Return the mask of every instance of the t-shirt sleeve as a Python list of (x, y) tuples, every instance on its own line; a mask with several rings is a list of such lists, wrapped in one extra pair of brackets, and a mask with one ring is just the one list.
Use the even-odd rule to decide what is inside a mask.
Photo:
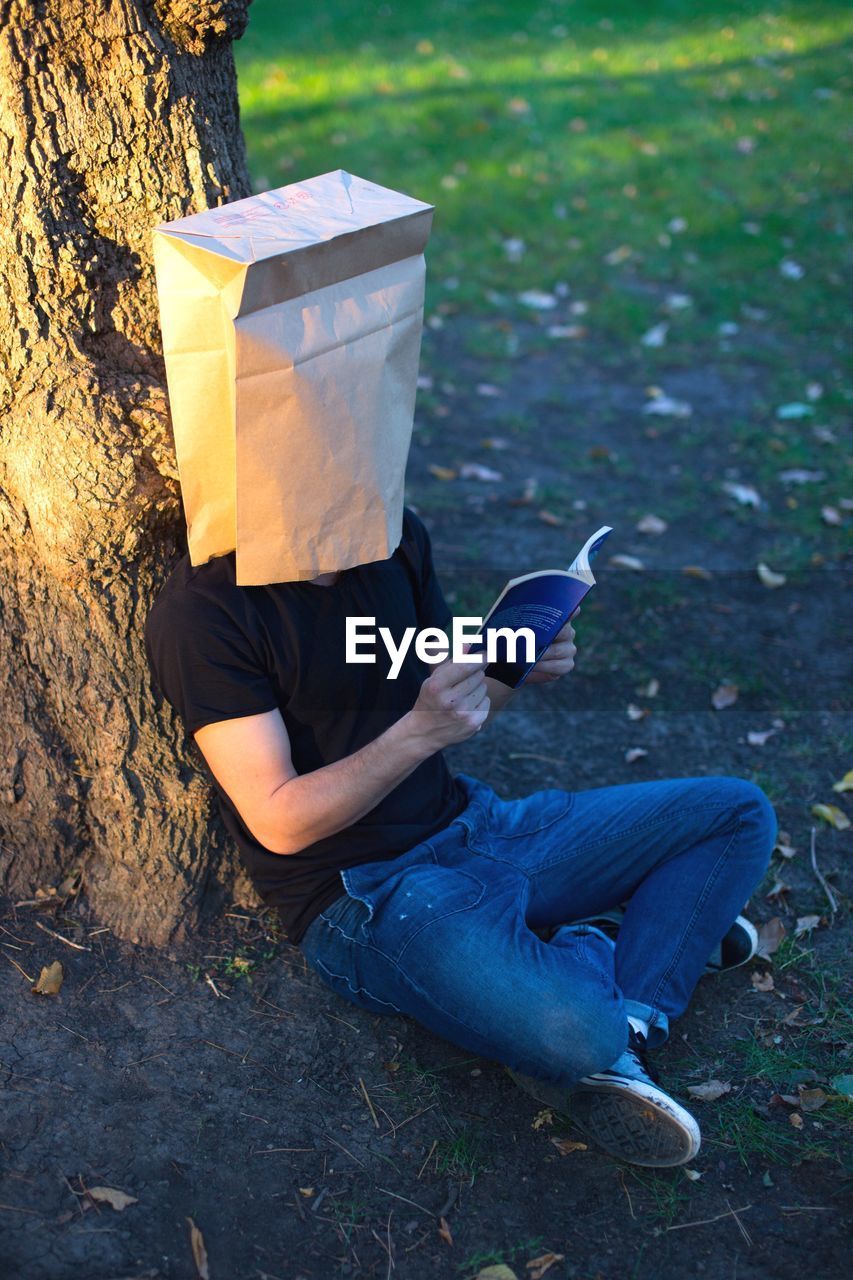
[(208, 723), (270, 711), (279, 705), (272, 684), (257, 654), (257, 647), (229, 610), (203, 594), (187, 591), (170, 593), (156, 600), (147, 618), (145, 628), (145, 648), (154, 680), (191, 734)]
[(451, 625), (453, 615), (444, 596), (434, 565), (431, 541), (429, 533), (422, 521), (411, 510), (406, 508), (408, 523), (420, 563), (420, 597), (417, 603), (419, 627), (423, 628), (433, 626), (444, 630)]

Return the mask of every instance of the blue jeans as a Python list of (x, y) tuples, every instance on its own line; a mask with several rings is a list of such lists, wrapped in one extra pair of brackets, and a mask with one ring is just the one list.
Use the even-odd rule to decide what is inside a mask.
[[(761, 788), (734, 776), (694, 777), (572, 791), (546, 788), (521, 799), (503, 800), (485, 782), (459, 772), (469, 804), (445, 829), (394, 859), (361, 864), (341, 872), (344, 894), (312, 921), (300, 945), (309, 964), (337, 994), (373, 1013), (406, 1014), (458, 1047), (560, 1086), (612, 1065), (626, 1046), (629, 1013), (649, 1022), (651, 1047), (667, 1039), (670, 1021), (683, 1012), (707, 960), (766, 871), (776, 835), (775, 811)], [(616, 944), (591, 926), (565, 924), (629, 901)], [(563, 924), (546, 943), (535, 930)]]

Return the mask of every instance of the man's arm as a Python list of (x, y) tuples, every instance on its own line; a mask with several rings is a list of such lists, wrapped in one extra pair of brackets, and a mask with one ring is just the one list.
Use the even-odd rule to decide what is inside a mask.
[(196, 730), (194, 737), (217, 782), (229, 796), (250, 832), (269, 851), (284, 855), (294, 853), (349, 826), (367, 813), (428, 757), (444, 747), (469, 738), (481, 728), (489, 712), (489, 698), (481, 661), (477, 666), (445, 661), (422, 683), (415, 706), (377, 738), (349, 756), (307, 774), (299, 775), (293, 766), (289, 740), (280, 710), (215, 722)]

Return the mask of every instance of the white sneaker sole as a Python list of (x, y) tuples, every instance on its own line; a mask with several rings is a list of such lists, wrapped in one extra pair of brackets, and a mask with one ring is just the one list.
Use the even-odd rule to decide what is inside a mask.
[(701, 1143), (701, 1134), (695, 1118), (660, 1089), (635, 1081), (587, 1077), (571, 1090), (532, 1078), (507, 1067), (507, 1072), (518, 1086), (543, 1105), (568, 1115), (580, 1130), (605, 1152), (627, 1162), (652, 1167), (670, 1167), (689, 1162), (698, 1153)]
[(654, 1086), (625, 1078), (599, 1079), (593, 1076), (582, 1079), (570, 1095), (570, 1116), (577, 1127), (608, 1153), (629, 1163), (652, 1167), (669, 1167), (685, 1164), (694, 1158), (700, 1149), (701, 1135), (696, 1119), (664, 1092)]

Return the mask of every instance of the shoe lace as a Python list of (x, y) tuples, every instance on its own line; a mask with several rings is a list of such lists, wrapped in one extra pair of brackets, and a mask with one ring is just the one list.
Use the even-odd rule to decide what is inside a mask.
[(631, 1027), (629, 1031), (629, 1042), (626, 1051), (633, 1056), (643, 1071), (655, 1084), (659, 1083), (659, 1076), (648, 1060), (648, 1048), (646, 1037), (640, 1032)]

